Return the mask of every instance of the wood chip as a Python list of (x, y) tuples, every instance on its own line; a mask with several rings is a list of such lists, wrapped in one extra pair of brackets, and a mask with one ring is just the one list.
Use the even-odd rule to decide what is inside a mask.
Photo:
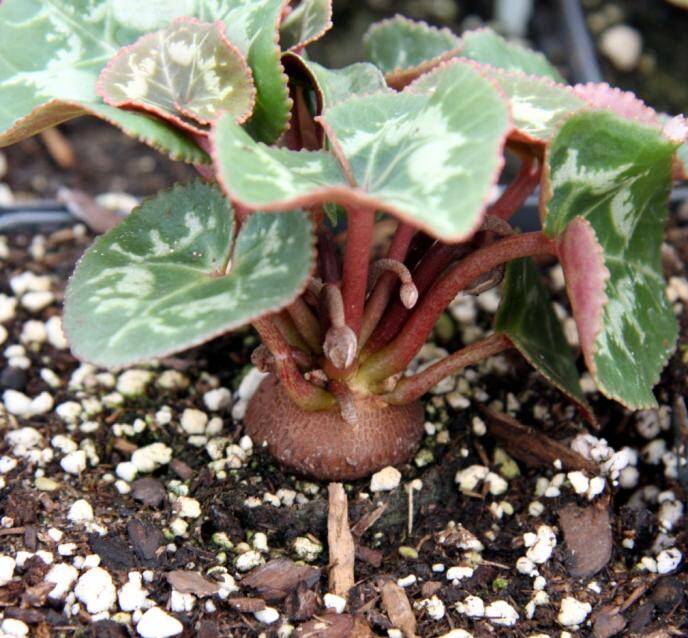
[(355, 547), (352, 533), (349, 526), (348, 513), (348, 501), (342, 483), (331, 483), (328, 487), (329, 496), (328, 515), (328, 536), (329, 558), (329, 590), (336, 595), (346, 597), (355, 582), (354, 573)]
[(127, 525), (127, 531), (129, 539), (137, 556), (142, 559), (147, 561), (156, 560), (158, 557), (158, 550), (165, 544), (165, 540), (161, 531), (153, 524), (143, 522), (137, 519), (131, 519)]
[(320, 569), (310, 566), (298, 564), (286, 558), (273, 559), (265, 564), (254, 569), (244, 576), (241, 581), (242, 587), (247, 587), (256, 591), (261, 598), (270, 602), (282, 600), (302, 583), (311, 588), (319, 580), (321, 573)]
[(189, 593), (201, 597), (209, 596), (217, 593), (220, 589), (219, 584), (206, 579), (203, 575), (198, 572), (183, 570), (175, 570), (167, 573), (166, 578), (169, 584), (176, 590), (182, 593)]
[(416, 632), (417, 626), (416, 619), (407, 596), (403, 588), (392, 581), (387, 581), (382, 585), (381, 592), (383, 606), (390, 620), (394, 626), (401, 630), (406, 638), (416, 638)]
[(265, 601), (260, 598), (238, 597), (231, 597), (227, 599), (227, 603), (236, 611), (243, 613), (253, 613), (265, 609), (266, 605)]
[(612, 549), (612, 533), (609, 509), (605, 506), (592, 505), (587, 507), (579, 507), (574, 504), (569, 504), (558, 511), (560, 525), (563, 531), (568, 553), (568, 572), (575, 578), (586, 578), (590, 577), (602, 569), (610, 560)]
[(132, 496), (135, 500), (140, 502), (149, 507), (156, 508), (160, 506), (166, 499), (166, 492), (165, 488), (160, 481), (150, 477), (146, 477), (132, 482)]
[(621, 613), (620, 615), (618, 606), (607, 605), (597, 611), (593, 619), (593, 634), (594, 638), (610, 638), (619, 634), (626, 626), (627, 622)]
[(362, 618), (346, 614), (327, 613), (319, 616), (310, 621), (299, 626), (294, 633), (295, 638), (372, 638), (374, 635), (367, 624)]
[(532, 428), (526, 426), (508, 415), (484, 409), (485, 414), (488, 420), (488, 430), (502, 445), (510, 455), (530, 466), (551, 468), (555, 461), (559, 460), (566, 471), (579, 470), (584, 470), (594, 476), (599, 472), (596, 464), (557, 441)]

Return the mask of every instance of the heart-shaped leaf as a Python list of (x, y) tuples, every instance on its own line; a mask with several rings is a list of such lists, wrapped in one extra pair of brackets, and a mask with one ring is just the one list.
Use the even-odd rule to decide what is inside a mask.
[(283, 50), (300, 49), (317, 40), (325, 34), (332, 26), (332, 0), (302, 0), (298, 6), (292, 10), (282, 22), (280, 29), (280, 42)]
[(575, 114), (563, 125), (547, 150), (542, 198), (545, 232), (559, 239), (559, 250), (585, 360), (599, 388), (606, 395), (634, 409), (657, 405), (651, 389), (675, 346), (677, 333), (676, 320), (666, 296), (661, 264), (661, 247), (671, 185), (671, 163), (677, 145), (664, 137), (661, 130), (624, 120), (608, 111), (581, 112)]
[[(102, 102), (96, 93), (96, 80), (103, 66), (124, 46), (130, 44), (143, 34), (163, 28), (180, 16), (194, 16), (207, 22), (223, 20), (229, 40), (246, 56), (253, 71), (257, 89), (257, 105), (249, 124), (253, 133), (269, 141), (276, 140), (286, 127), (289, 113), (288, 93), (276, 40), (281, 14), (281, 0), (229, 0), (219, 3), (215, 0), (160, 0), (143, 4), (137, 0), (6, 0), (0, 4), (0, 41), (3, 45), (0, 61), (0, 147), (70, 118), (92, 111)], [(182, 132), (148, 125), (149, 117), (139, 113), (137, 121), (127, 116), (127, 125), (136, 122), (135, 129), (148, 131), (144, 139), (154, 139), (156, 146), (165, 148), (172, 137), (175, 150), (190, 145)], [(66, 101), (65, 108), (56, 108), (58, 101)]]
[(207, 132), (209, 123), (222, 112), (227, 112), (239, 122), (245, 121), (251, 114), (255, 100), (255, 91), (251, 72), (242, 55), (225, 37), (222, 22), (206, 23), (190, 18), (179, 18), (163, 30), (144, 35), (133, 44), (120, 50), (108, 63), (99, 76), (97, 91), (107, 104), (117, 107), (127, 107), (151, 112), (195, 133)]
[(528, 361), (546, 378), (576, 403), (584, 417), (595, 424), (595, 418), (581, 388), (577, 368), (570, 348), (567, 342), (560, 322), (553, 309), (549, 292), (541, 280), (537, 269), (531, 257), (512, 261), (507, 266), (505, 280), (500, 308), (495, 318), (495, 330), (505, 335)]
[(439, 29), (422, 22), (414, 21), (399, 15), (395, 17), (373, 24), (364, 36), (365, 57), (383, 71), (390, 86), (401, 88), (442, 61), (451, 58), (459, 51), (461, 40), (448, 29)]
[(111, 231), (97, 239), (78, 264), (67, 290), (65, 305), (65, 329), (74, 352), (79, 357), (103, 366), (120, 366), (186, 349), (286, 306), (301, 293), (310, 274), (313, 262), (312, 231), (307, 215), (299, 211), (279, 214), (255, 213), (246, 220), (233, 243), (235, 224), (233, 211), (219, 189), (200, 181), (165, 191), (146, 201)]
[[(239, 128), (225, 116), (217, 123), (214, 142), (216, 164), (225, 187), (232, 198), (250, 208), (277, 210), (296, 205), (320, 204), (328, 201), (343, 204), (356, 204), (391, 213), (445, 241), (458, 241), (470, 235), (481, 222), (485, 207), (502, 165), (502, 149), (510, 124), (507, 105), (493, 85), (468, 65), (456, 62), (442, 68), (434, 93), (385, 93), (354, 98), (326, 110), (320, 120), (341, 164), (340, 169), (327, 152), (307, 153), (267, 148), (241, 139)], [(243, 156), (249, 156), (255, 164), (247, 177), (248, 166)]]
[[(475, 63), (475, 68), (485, 77), (490, 79), (496, 83), (508, 99), (514, 126), (511, 136), (514, 140), (542, 145), (550, 139), (562, 123), (574, 112), (588, 106), (586, 102), (575, 94), (571, 88), (554, 82), (548, 78), (530, 75), (517, 71), (508, 71), (488, 65)], [(434, 91), (437, 80), (436, 71), (422, 76), (408, 88), (414, 91)]]
[(460, 55), (480, 63), (489, 65), (506, 70), (519, 71), (532, 75), (547, 77), (557, 82), (565, 82), (557, 70), (550, 64), (543, 54), (526, 48), (518, 44), (509, 42), (487, 27), (463, 33)]

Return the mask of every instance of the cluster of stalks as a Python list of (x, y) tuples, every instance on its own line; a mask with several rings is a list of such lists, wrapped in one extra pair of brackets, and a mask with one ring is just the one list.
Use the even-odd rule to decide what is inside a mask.
[(484, 221), (469, 241), (448, 245), (400, 220), (383, 258), (371, 261), (377, 211), (357, 206), (346, 207), (347, 233), (342, 255), (332, 233), (323, 225), (323, 214), (318, 215), (317, 270), (304, 294), (285, 310), (254, 323), (264, 344), (254, 352), (253, 361), (260, 369), (275, 373), (294, 404), (307, 411), (329, 410), (337, 404), (345, 421), (356, 423), (355, 397), (377, 396), (388, 404), (401, 405), (415, 401), (445, 377), (512, 346), (503, 335), (490, 335), (442, 359), (411, 377), (403, 373), (426, 341), (440, 315), (459, 293), (478, 294), (500, 283), (506, 262), (520, 257), (556, 254), (556, 243), (541, 232), (516, 233), (508, 221), (540, 183), (540, 163), (529, 157), (522, 159), (519, 173), (487, 211)]

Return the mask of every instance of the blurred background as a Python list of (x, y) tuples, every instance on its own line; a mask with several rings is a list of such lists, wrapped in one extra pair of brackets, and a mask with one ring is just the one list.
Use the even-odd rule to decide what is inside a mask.
[[(331, 67), (338, 67), (362, 59), (362, 35), (372, 22), (399, 13), (456, 31), (488, 25), (510, 38), (542, 50), (571, 82), (603, 80), (636, 93), (655, 108), (674, 114), (688, 111), (688, 0), (364, 0), (334, 0), (334, 29), (309, 50), (313, 58)], [(149, 195), (173, 182), (196, 175), (190, 167), (167, 160), (150, 149), (122, 135), (115, 129), (92, 118), (81, 118), (13, 147), (0, 149), (0, 208), (35, 199), (51, 200), (62, 185), (94, 194), (108, 194), (110, 207), (128, 207), (130, 196)]]

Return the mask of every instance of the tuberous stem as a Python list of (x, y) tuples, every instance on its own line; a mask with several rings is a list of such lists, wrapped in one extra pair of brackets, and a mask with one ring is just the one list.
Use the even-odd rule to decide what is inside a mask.
[(297, 298), (287, 309), (288, 313), (297, 329), (310, 348), (311, 351), (317, 354), (322, 353), (320, 323), (316, 317), (302, 298)]
[(404, 370), (422, 346), (442, 312), (449, 305), (459, 292), (466, 289), (480, 276), (511, 260), (523, 257), (545, 254), (556, 254), (556, 242), (540, 232), (534, 232), (507, 237), (473, 252), (451, 267), (430, 289), (412, 313), (403, 329), (394, 340), (366, 360), (359, 370), (359, 377), (363, 383), (373, 384)]
[(536, 188), (540, 181), (541, 173), (541, 166), (537, 161), (531, 158), (525, 158), (517, 176), (507, 187), (495, 203), (490, 206), (488, 210), (488, 215), (507, 220), (517, 212)]
[(365, 301), (370, 254), (375, 218), (375, 213), (372, 209), (349, 207), (348, 212), (348, 228), (343, 271), (342, 292), (346, 322), (357, 338), (360, 331)]
[(447, 376), (451, 375), (468, 366), (473, 365), (488, 357), (499, 353), (511, 347), (511, 343), (504, 335), (494, 334), (486, 338), (467, 346), (459, 351), (442, 359), (416, 375), (402, 378), (393, 391), (382, 396), (386, 402), (397, 405), (409, 403), (418, 399)]
[(287, 393), (294, 403), (303, 409), (309, 411), (327, 410), (335, 405), (335, 398), (331, 393), (310, 383), (304, 379), (298, 367), (291, 348), (272, 319), (268, 317), (254, 321), (253, 325), (258, 332), (263, 342), (274, 358), (274, 364), (275, 372)]

